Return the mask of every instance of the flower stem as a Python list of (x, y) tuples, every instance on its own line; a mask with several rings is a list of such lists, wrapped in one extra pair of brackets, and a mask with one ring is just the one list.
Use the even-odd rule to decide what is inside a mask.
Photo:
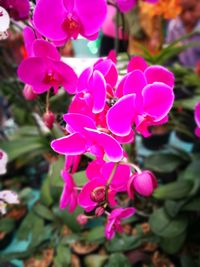
[(141, 172), (142, 174), (142, 171), (138, 166), (133, 163), (127, 162), (120, 162), (120, 164), (123, 164), (129, 166), (135, 170), (133, 171), (135, 171), (140, 174)]
[(117, 167), (119, 163), (117, 163), (119, 162), (115, 163), (112, 171), (108, 179), (106, 184), (106, 188), (105, 193), (107, 203), (108, 201), (108, 192), (110, 184), (112, 181), (114, 175), (116, 171)]

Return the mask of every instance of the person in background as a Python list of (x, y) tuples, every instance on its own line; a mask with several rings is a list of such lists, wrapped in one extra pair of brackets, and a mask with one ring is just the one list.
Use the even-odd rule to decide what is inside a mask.
[(182, 52), (178, 55), (178, 61), (183, 65), (186, 67), (195, 67), (197, 63), (200, 59), (200, 0), (180, 0), (180, 4), (182, 10), (180, 14), (177, 18), (170, 21), (168, 25), (166, 40), (167, 43), (170, 43), (176, 40), (182, 36), (189, 33), (194, 33), (193, 35), (182, 41), (181, 41), (180, 45), (186, 45), (191, 43), (192, 42), (199, 43), (199, 45), (195, 44), (197, 45), (188, 48)]

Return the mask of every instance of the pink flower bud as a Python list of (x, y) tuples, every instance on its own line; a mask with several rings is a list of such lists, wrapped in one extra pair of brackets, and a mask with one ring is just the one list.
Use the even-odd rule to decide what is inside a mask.
[(31, 101), (36, 99), (37, 98), (37, 94), (34, 93), (32, 87), (32, 86), (26, 84), (24, 87), (23, 91), (23, 95), (26, 100)]
[(103, 207), (97, 207), (95, 211), (95, 215), (98, 217), (99, 217), (104, 214), (105, 211)]
[(55, 116), (53, 112), (49, 111), (48, 110), (45, 114), (44, 112), (43, 119), (43, 120), (46, 126), (50, 129), (54, 128), (53, 127), (53, 124), (55, 120)]
[(77, 219), (77, 222), (81, 225), (85, 225), (88, 221), (88, 220), (87, 216), (83, 214), (79, 214), (76, 219)]
[(153, 173), (149, 171), (143, 171), (142, 173), (138, 173), (133, 175), (129, 181), (128, 184), (128, 191), (129, 197), (133, 198), (133, 191), (135, 191), (141, 195), (146, 197), (151, 196), (154, 190), (157, 186), (157, 182), (155, 177)]

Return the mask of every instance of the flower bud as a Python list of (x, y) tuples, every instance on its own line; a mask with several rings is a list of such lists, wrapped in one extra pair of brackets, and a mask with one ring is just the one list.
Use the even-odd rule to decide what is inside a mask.
[(133, 175), (128, 183), (128, 191), (129, 197), (133, 198), (133, 191), (135, 191), (142, 196), (146, 197), (151, 196), (154, 190), (157, 186), (157, 182), (155, 177), (153, 173), (149, 171), (143, 171), (142, 173), (138, 173)]
[(105, 211), (103, 207), (97, 207), (95, 211), (95, 215), (98, 217), (99, 217), (104, 214)]
[(77, 222), (81, 225), (85, 225), (88, 221), (88, 220), (87, 216), (83, 214), (79, 214), (76, 219), (77, 219)]
[(32, 86), (26, 84), (24, 87), (23, 91), (23, 95), (26, 100), (31, 101), (36, 99), (37, 98), (37, 94), (34, 93), (32, 87)]
[(54, 128), (53, 127), (53, 123), (55, 122), (55, 116), (53, 112), (49, 111), (48, 110), (45, 114), (44, 112), (43, 119), (43, 120), (46, 126), (50, 129)]

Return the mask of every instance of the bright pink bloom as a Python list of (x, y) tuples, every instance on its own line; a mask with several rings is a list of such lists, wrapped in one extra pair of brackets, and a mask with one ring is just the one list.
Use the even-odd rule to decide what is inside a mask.
[[(113, 170), (114, 166), (113, 162), (106, 163), (102, 161), (102, 167), (98, 166), (97, 170), (94, 169), (98, 161), (94, 161), (95, 164), (90, 163), (90, 175), (89, 179), (91, 179), (83, 188), (79, 196), (79, 205), (83, 207), (87, 211), (92, 211), (95, 207), (106, 203), (106, 185)], [(108, 189), (108, 204), (111, 208), (116, 205), (115, 196), (117, 192), (122, 192), (126, 191), (127, 185), (128, 180), (130, 176), (130, 167), (126, 165), (119, 164), (116, 169), (111, 182)], [(93, 171), (91, 170), (93, 167)], [(100, 161), (99, 164), (100, 166)]]
[(150, 135), (148, 128), (149, 126), (162, 124), (167, 121), (167, 116), (173, 104), (174, 98), (173, 88), (174, 84), (174, 77), (172, 73), (165, 68), (160, 66), (153, 66), (147, 67), (144, 61), (137, 57), (136, 62), (132, 61), (129, 65), (129, 70), (133, 69), (133, 71), (129, 72), (120, 82), (116, 91), (116, 96), (120, 98), (110, 109), (107, 114), (107, 124), (109, 129), (112, 133), (123, 137), (129, 135), (132, 130), (133, 123), (135, 122), (136, 130), (146, 137)]
[(107, 223), (105, 227), (105, 234), (106, 238), (110, 240), (111, 239), (114, 237), (116, 232), (122, 233), (123, 231), (123, 229), (121, 225), (121, 221), (122, 219), (126, 219), (134, 214), (136, 210), (134, 209), (136, 208), (116, 208), (118, 209), (114, 209), (108, 216), (108, 220)]
[(8, 12), (11, 18), (15, 19), (16, 20), (24, 20), (28, 18), (29, 16), (29, 8), (30, 10), (29, 0), (0, 0), (0, 6), (4, 7)]
[(138, 193), (142, 196), (146, 197), (151, 196), (154, 190), (157, 186), (157, 181), (153, 173), (149, 171), (142, 171), (142, 173), (137, 173), (132, 176), (129, 180), (127, 189), (129, 197), (132, 199), (134, 198), (134, 191)]
[(72, 174), (74, 174), (77, 170), (78, 169), (81, 158), (81, 156), (80, 155), (76, 155), (74, 156), (66, 156), (65, 159), (65, 170)]
[(62, 194), (60, 200), (60, 208), (63, 209), (67, 207), (68, 205), (68, 210), (69, 212), (73, 212), (75, 209), (77, 205), (78, 191), (77, 193), (76, 185), (71, 174), (70, 174), (65, 170), (64, 169), (61, 173), (62, 176), (64, 181), (64, 185)]
[(52, 87), (54, 88), (54, 93), (57, 93), (59, 87), (63, 86), (67, 92), (72, 94), (76, 92), (77, 77), (75, 73), (71, 67), (64, 63), (60, 60), (60, 56), (55, 46), (46, 41), (42, 40), (35, 40), (32, 45), (32, 52), (34, 56), (26, 59), (22, 61), (18, 69), (18, 76), (23, 82), (32, 86), (34, 92), (38, 94), (44, 93)]
[(110, 161), (114, 161), (115, 162), (120, 161), (123, 155), (123, 151), (121, 147), (117, 141), (110, 135), (103, 132), (98, 131), (93, 120), (85, 115), (68, 113), (64, 115), (64, 119), (68, 124), (67, 129), (70, 133), (70, 135), (60, 138), (51, 142), (52, 149), (58, 153), (66, 155), (79, 155), (88, 152), (102, 158), (106, 155)]
[(195, 130), (195, 133), (197, 137), (200, 137), (200, 101), (195, 107), (195, 111), (194, 115), (197, 126)]
[(67, 40), (71, 38), (76, 39), (80, 33), (84, 37), (89, 39), (93, 39), (97, 38), (99, 30), (106, 16), (106, 12), (107, 8), (105, 0), (92, 0), (94, 1), (86, 0), (85, 1), (79, 0), (72, 0), (68, 1), (64, 0), (57, 0), (56, 2), (53, 0), (40, 0), (37, 4), (35, 10), (33, 18), (35, 27), (41, 34), (50, 39), (56, 41)]

